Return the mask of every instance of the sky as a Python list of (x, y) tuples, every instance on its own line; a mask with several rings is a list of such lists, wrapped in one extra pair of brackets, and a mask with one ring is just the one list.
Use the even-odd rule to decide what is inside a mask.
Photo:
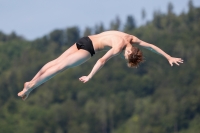
[[(178, 15), (182, 12), (188, 12), (188, 4), (189, 0), (0, 0), (0, 31), (6, 34), (11, 34), (9, 33), (14, 32), (23, 37), (29, 40), (33, 40), (48, 34), (56, 29), (63, 29), (74, 26), (78, 26), (82, 31), (87, 27), (93, 27), (97, 24), (104, 23), (105, 28), (109, 28), (110, 22), (114, 20), (118, 16), (122, 22), (122, 24), (125, 23), (127, 16), (131, 15), (135, 18), (137, 26), (140, 26), (143, 22), (141, 17), (141, 13), (143, 9), (146, 11), (146, 21), (152, 20), (153, 14), (154, 11), (159, 10), (163, 13), (167, 13), (167, 7), (169, 3), (173, 3), (173, 11)], [(200, 0), (192, 0), (195, 7), (200, 7)]]

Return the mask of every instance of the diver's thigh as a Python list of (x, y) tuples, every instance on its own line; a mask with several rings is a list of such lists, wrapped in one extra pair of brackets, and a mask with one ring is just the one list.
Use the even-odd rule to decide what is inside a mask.
[(81, 50), (76, 51), (75, 53), (71, 54), (68, 56), (63, 60), (62, 61), (61, 67), (64, 68), (69, 68), (81, 65), (82, 64), (91, 58), (91, 55), (88, 51), (80, 49)]
[(59, 59), (63, 59), (72, 54), (78, 51), (76, 44), (73, 45), (64, 52), (57, 58)]

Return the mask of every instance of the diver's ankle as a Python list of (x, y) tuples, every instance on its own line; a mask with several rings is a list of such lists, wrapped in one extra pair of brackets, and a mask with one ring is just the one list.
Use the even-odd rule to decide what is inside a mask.
[(34, 83), (30, 81), (31, 82), (26, 82), (24, 86), (24, 88), (28, 90), (34, 87)]

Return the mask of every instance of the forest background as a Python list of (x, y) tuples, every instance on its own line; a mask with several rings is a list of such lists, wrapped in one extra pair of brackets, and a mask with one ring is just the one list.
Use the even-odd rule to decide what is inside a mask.
[[(86, 27), (84, 31), (80, 31), (79, 26), (70, 27), (63, 29), (57, 29), (46, 35), (40, 38), (30, 41), (15, 33), (7, 34), (0, 32), (0, 129), (0, 133), (80, 133), (177, 133), (196, 133), (200, 131), (200, 88), (199, 84), (200, 78), (199, 64), (200, 50), (200, 8), (193, 5), (191, 0), (188, 4), (189, 8), (189, 12), (183, 12), (179, 15), (173, 14), (173, 5), (169, 3), (168, 7), (168, 12), (165, 14), (159, 11), (155, 11), (153, 20), (137, 28), (133, 15), (127, 16), (126, 22), (123, 26), (118, 16), (110, 24), (110, 29), (105, 29), (103, 24), (97, 24), (94, 28)], [(17, 97), (17, 93), (22, 90), (24, 82), (29, 81), (44, 64), (57, 57), (68, 48), (77, 41), (80, 37), (99, 33), (108, 30), (119, 30), (136, 36), (141, 39), (156, 45), (171, 55), (177, 57), (184, 59), (184, 65), (171, 67), (166, 60), (162, 57), (142, 48), (146, 61), (140, 65), (138, 69), (131, 69), (127, 67), (125, 61), (119, 57), (111, 59), (95, 76), (91, 81), (85, 84), (77, 80), (80, 76), (88, 74), (97, 60), (105, 53), (103, 52), (95, 56), (86, 63), (81, 66), (64, 71), (32, 92), (28, 99), (24, 101)], [(141, 17), (145, 18), (145, 12), (144, 10)]]

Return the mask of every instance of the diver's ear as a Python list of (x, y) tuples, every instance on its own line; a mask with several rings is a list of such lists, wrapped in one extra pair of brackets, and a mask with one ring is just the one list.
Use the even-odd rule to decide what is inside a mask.
[(127, 50), (128, 55), (132, 54), (132, 51), (131, 50)]

